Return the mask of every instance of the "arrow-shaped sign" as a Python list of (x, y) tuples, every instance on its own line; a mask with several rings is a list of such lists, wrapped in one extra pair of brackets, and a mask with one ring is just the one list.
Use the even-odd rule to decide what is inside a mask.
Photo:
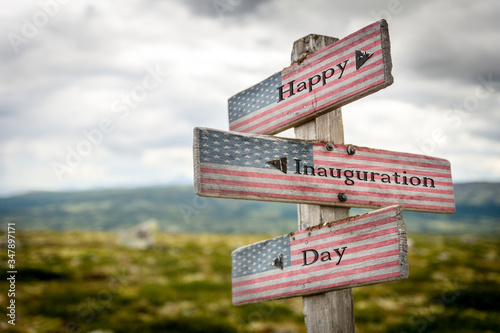
[(355, 52), (356, 66), (356, 70), (360, 70), (359, 69), (373, 54), (365, 51), (357, 50)]
[(281, 157), (281, 158), (270, 160), (272, 161), (267, 161), (267, 163), (273, 166), (277, 169), (283, 172), (283, 173), (287, 173), (287, 166), (288, 160), (287, 162), (287, 157)]
[(360, 98), (375, 92), (392, 84), (390, 46), (388, 27), (386, 20), (380, 20), (310, 55), (301, 64), (294, 64), (230, 98), (228, 102), (229, 125), (232, 131), (265, 134), (274, 134), (298, 125)]
[(196, 128), (194, 132), (194, 178), (195, 193), (201, 196), (328, 205), (350, 207), (377, 208), (401, 203), (408, 210), (438, 213), (453, 213), (455, 209), (454, 193), (449, 162), (443, 159), (421, 155), (342, 145), (335, 145), (326, 142), (279, 138), (273, 136), (228, 132), (204, 128)]
[(307, 295), (383, 282), (405, 279), (408, 275), (406, 230), (401, 206), (392, 206), (362, 215), (335, 222), (325, 223), (318, 226), (237, 249), (232, 254), (232, 286), (233, 304), (238, 305), (275, 299)]

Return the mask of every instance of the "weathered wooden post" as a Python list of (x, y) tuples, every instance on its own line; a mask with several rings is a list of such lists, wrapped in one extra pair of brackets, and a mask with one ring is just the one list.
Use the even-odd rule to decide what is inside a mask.
[[(302, 297), (305, 322), (308, 332), (321, 332), (325, 333), (342, 332), (355, 332), (355, 325), (353, 307), (352, 288), (328, 292), (321, 294)], [(337, 144), (344, 144), (344, 135), (341, 109), (339, 108), (294, 128), (296, 138), (301, 139), (327, 141)], [(298, 229), (302, 230), (322, 222), (341, 220), (349, 216), (349, 208), (302, 204), (298, 204)], [(303, 61), (309, 53), (313, 53), (337, 41), (337, 38), (319, 35), (308, 35), (294, 42), (291, 56), (292, 64)]]
[[(228, 108), (230, 132), (198, 127), (194, 131), (194, 190), (197, 195), (211, 197), (298, 203), (299, 231), (236, 249), (232, 254), (232, 290), (233, 304), (238, 305), (298, 296), (303, 296), (303, 309), (308, 333), (354, 332), (352, 288), (408, 278), (406, 231), (402, 210), (449, 214), (455, 212), (455, 205), (450, 163), (443, 159), (421, 155), (345, 145), (340, 107), (384, 88), (392, 84), (390, 46), (387, 22), (381, 19), (339, 40), (324, 36), (310, 35), (295, 42), (292, 53), (292, 65), (230, 98)], [(351, 206), (378, 209), (356, 217), (348, 217)], [(278, 138), (273, 135), (294, 126), (297, 139)]]

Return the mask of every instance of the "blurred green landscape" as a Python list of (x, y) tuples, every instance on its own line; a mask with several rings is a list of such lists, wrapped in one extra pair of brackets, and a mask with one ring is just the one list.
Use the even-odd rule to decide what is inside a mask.
[[(297, 229), (296, 205), (253, 201), (202, 198), (194, 195), (191, 186), (107, 190), (60, 193), (40, 192), (0, 199), (0, 247), (4, 249), (0, 254), (0, 284), (1, 332), (77, 332), (108, 333), (133, 332), (252, 332), (266, 333), (305, 332), (301, 297), (234, 307), (231, 302), (231, 252), (237, 248), (292, 231)], [(425, 332), (500, 332), (500, 183), (469, 183), (455, 185), (457, 212), (452, 215), (405, 212), (409, 243), (409, 261), (410, 277), (406, 280), (353, 288), (356, 332), (392, 332), (396, 333)], [(16, 223), (16, 326), (7, 324), (8, 288), (6, 234), (8, 221)], [(151, 219), (156, 221), (155, 243), (143, 250), (126, 247), (122, 239), (123, 231)], [(367, 211), (352, 208), (351, 215)]]
[[(68, 192), (36, 192), (13, 197), (0, 199), (0, 222), (5, 225), (9, 221), (16, 221), (18, 228), (48, 230), (121, 230), (135, 225), (142, 221), (149, 219), (156, 219), (161, 231), (196, 233), (200, 232), (242, 234), (250, 233), (285, 234), (297, 229), (297, 205), (293, 204), (198, 197), (194, 194), (191, 186), (179, 186), (177, 187), (166, 187)], [(467, 183), (454, 185), (456, 204), (456, 214), (438, 214), (405, 212), (408, 232), (422, 233), (457, 234), (469, 233), (500, 236), (500, 183)], [(369, 210), (351, 209), (352, 216)]]
[[(231, 303), (231, 269), (230, 252), (238, 247), (265, 239), (268, 235), (231, 235), (158, 233), (154, 246), (146, 250), (137, 250), (121, 247), (117, 244), (118, 234), (113, 232), (87, 231), (25, 231), (17, 233), (16, 260), (17, 264), (16, 297), (17, 320), (15, 327), (6, 323), (7, 290), (8, 286), (4, 269), (0, 284), (0, 306), (3, 319), (0, 324), (0, 332), (92, 332), (97, 333), (146, 332), (305, 332), (300, 297), (235, 307)], [(356, 332), (500, 332), (500, 239), (465, 236), (410, 235), (409, 263), (410, 271), (409, 279), (353, 289)], [(7, 255), (5, 250), (0, 253), (2, 267), (6, 267)]]

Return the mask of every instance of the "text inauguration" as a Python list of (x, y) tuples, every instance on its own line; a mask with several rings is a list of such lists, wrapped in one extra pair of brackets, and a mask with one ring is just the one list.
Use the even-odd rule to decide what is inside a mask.
[(316, 168), (304, 164), (301, 166), (301, 159), (295, 159), (295, 174), (328, 177), (340, 179), (344, 178), (344, 183), (347, 185), (355, 185), (355, 179), (366, 182), (368, 181), (375, 182), (378, 177), (382, 183), (393, 183), (403, 185), (421, 186), (435, 188), (435, 184), (433, 179), (429, 177), (422, 177), (422, 178), (414, 176), (410, 177), (406, 176), (406, 170), (401, 173), (395, 172), (391, 174), (385, 173), (372, 172), (357, 170), (343, 170), (339, 168), (328, 168), (328, 169), (321, 167)]

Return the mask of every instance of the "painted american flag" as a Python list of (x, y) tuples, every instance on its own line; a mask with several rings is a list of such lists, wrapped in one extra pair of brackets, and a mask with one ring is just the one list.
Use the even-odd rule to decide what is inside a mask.
[[(362, 215), (333, 223), (326, 223), (311, 230), (302, 230), (294, 233), (240, 248), (232, 252), (232, 292), (233, 304), (238, 305), (275, 299), (306, 295), (407, 278), (408, 274), (406, 232), (401, 206), (391, 206)], [(282, 269), (273, 265), (274, 260), (282, 255)], [(336, 253), (335, 249), (340, 249), (341, 257)], [(315, 251), (320, 255), (315, 259)]]
[[(390, 85), (393, 81), (391, 73), (392, 66), (387, 21), (381, 20), (370, 25), (308, 56), (301, 64), (295, 64), (273, 75), (252, 87), (237, 94), (229, 99), (228, 104), (229, 126), (231, 131), (265, 134), (275, 134), (304, 122)], [(306, 89), (301, 90), (298, 84), (305, 81), (308, 89), (310, 85), (308, 79), (330, 68), (334, 68), (335, 72), (325, 85), (319, 83), (310, 91)], [(294, 81), (294, 94), (281, 101), (278, 88), (282, 86), (285, 93), (290, 81)], [(356, 63), (361, 53), (370, 57), (365, 57), (361, 67), (357, 68)], [(336, 65), (346, 63), (345, 70), (341, 71)]]
[[(222, 131), (206, 128), (195, 128), (194, 136), (195, 193), (201, 196), (327, 205), (368, 208), (377, 208), (398, 204), (403, 204), (406, 210), (439, 213), (454, 213), (455, 204), (450, 164), (447, 160), (421, 155), (357, 147), (354, 155), (349, 155), (346, 151), (346, 145), (335, 145), (332, 151), (326, 150), (326, 142), (279, 138), (270, 136)], [(288, 160), (285, 173), (267, 162), (284, 157)], [(393, 179), (388, 182), (384, 175), (389, 176), (395, 173), (399, 175), (399, 184)], [(349, 199), (345, 202), (341, 202), (338, 197), (339, 192), (344, 192)], [(354, 184), (348, 185), (346, 171), (353, 172), (352, 180)], [(296, 173), (297, 160), (300, 160), (300, 174)], [(328, 171), (326, 176), (319, 175), (322, 169)], [(410, 184), (410, 180), (419, 182), (419, 186)], [(334, 171), (337, 178), (330, 175), (330, 168)], [(424, 186), (422, 181), (427, 178), (430, 182)], [(309, 171), (307, 175), (303, 172), (306, 165)], [(406, 177), (406, 186), (402, 177)], [(311, 175), (314, 168), (315, 175)]]

